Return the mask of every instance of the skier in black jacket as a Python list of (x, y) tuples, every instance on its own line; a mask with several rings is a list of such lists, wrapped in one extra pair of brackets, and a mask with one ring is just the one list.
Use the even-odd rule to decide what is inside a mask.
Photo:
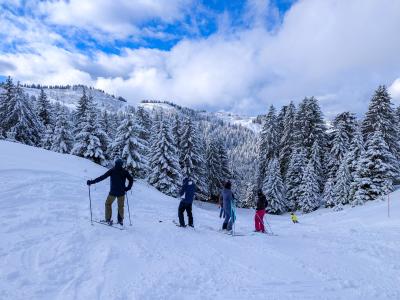
[(265, 231), (263, 219), (266, 212), (266, 208), (268, 204), (266, 197), (262, 191), (263, 190), (259, 189), (257, 195), (257, 204), (255, 216), (255, 231), (264, 233)]
[[(105, 222), (112, 223), (111, 216), (112, 218), (112, 204), (117, 197), (118, 201), (118, 223), (123, 226), (124, 212), (124, 207), (125, 193), (131, 189), (133, 184), (133, 179), (129, 172), (123, 168), (123, 161), (120, 159), (116, 159), (114, 167), (101, 176), (93, 180), (88, 180), (87, 185), (95, 184), (109, 177), (110, 177), (110, 191), (105, 203)], [(129, 183), (127, 187), (125, 185), (127, 179)]]

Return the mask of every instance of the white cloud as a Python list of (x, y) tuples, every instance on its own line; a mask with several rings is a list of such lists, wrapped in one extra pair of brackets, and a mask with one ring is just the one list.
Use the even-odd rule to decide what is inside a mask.
[(398, 78), (390, 85), (389, 90), (389, 94), (390, 92), (391, 96), (395, 101), (397, 105), (400, 105), (400, 78)]
[(42, 49), (36, 53), (25, 53), (0, 55), (0, 59), (7, 62), (12, 65), (14, 70), (9, 70), (8, 74), (15, 76), (17, 80), (29, 83), (40, 83), (53, 85), (62, 83), (79, 84), (79, 83), (91, 85), (93, 82), (89, 74), (78, 69), (76, 65), (78, 61), (87, 61), (86, 57), (55, 47), (48, 46), (46, 49)]
[(160, 0), (116, 0), (112, 1), (106, 0), (72, 0), (68, 1), (59, 0), (55, 1), (47, 1), (39, 3), (39, 9), (40, 13), (46, 16), (46, 20), (54, 24), (61, 25), (73, 26), (86, 29), (90, 31), (100, 30), (101, 32), (110, 34), (115, 38), (124, 38), (140, 34), (140, 30), (138, 25), (149, 20), (157, 19), (166, 23), (170, 23), (181, 19), (185, 14), (182, 12), (190, 7), (191, 1), (179, 0), (170, 0), (166, 1)]
[[(297, 3), (286, 16), (280, 29), (276, 34), (272, 34), (260, 26), (230, 34), (222, 32), (207, 39), (181, 42), (169, 52), (164, 54), (157, 67), (151, 64), (150, 68), (157, 68), (156, 76), (151, 78), (153, 90), (147, 92), (153, 96), (169, 97), (183, 104), (195, 105), (199, 103), (216, 108), (242, 109), (245, 104), (249, 105), (247, 111), (253, 111), (272, 103), (282, 105), (291, 100), (299, 101), (305, 96), (322, 95), (321, 103), (329, 117), (343, 110), (363, 112), (375, 88), (380, 84), (388, 84), (400, 71), (400, 61), (397, 56), (400, 51), (400, 41), (396, 34), (397, 30), (400, 26), (400, 1), (385, 1), (379, 4), (374, 1), (352, 1), (344, 3), (340, 1), (310, 1)], [(148, 71), (143, 67), (135, 70), (126, 84), (130, 85), (140, 73)], [(139, 95), (147, 94), (142, 88)], [(369, 20), (379, 20), (378, 24)]]
[[(184, 105), (257, 113), (265, 111), (269, 104), (273, 103), (279, 106), (291, 100), (299, 101), (305, 96), (318, 95), (325, 114), (330, 117), (339, 112), (349, 110), (360, 113), (366, 110), (369, 100), (378, 84), (392, 84), (390, 90), (394, 99), (399, 99), (399, 81), (393, 81), (400, 76), (400, 36), (397, 31), (400, 26), (400, 0), (354, 0), (350, 1), (330, 0), (303, 0), (295, 4), (286, 15), (280, 27), (269, 32), (259, 19), (263, 16), (277, 13), (269, 6), (260, 6), (260, 1), (248, 6), (247, 18), (253, 18), (252, 26), (234, 31), (222, 30), (209, 37), (181, 41), (169, 51), (142, 48), (134, 50), (124, 49), (119, 56), (100, 52), (88, 56), (80, 54), (72, 49), (67, 50), (54, 46), (44, 47), (36, 54), (0, 54), (0, 60), (12, 63), (16, 68), (9, 73), (19, 79), (42, 82), (75, 83), (79, 81), (99, 87), (115, 94), (119, 94), (133, 102), (143, 99), (156, 98), (172, 100)], [(48, 17), (60, 23), (75, 19), (81, 26), (101, 26), (100, 30), (119, 31), (118, 27), (107, 28), (107, 22), (113, 26), (122, 26), (127, 23), (123, 13), (120, 22), (112, 23), (116, 16), (112, 14), (104, 16), (96, 10), (85, 18), (84, 7), (81, 16), (72, 8), (75, 2), (71, 1), (68, 7), (58, 2), (53, 5), (61, 5)], [(163, 14), (160, 10), (159, 15), (169, 21), (179, 17), (174, 9)], [(104, 26), (95, 20), (106, 20)], [(64, 15), (61, 10), (64, 6), (67, 10)], [(153, 1), (144, 1), (140, 3), (156, 3)], [(45, 38), (51, 40), (51, 36)]]

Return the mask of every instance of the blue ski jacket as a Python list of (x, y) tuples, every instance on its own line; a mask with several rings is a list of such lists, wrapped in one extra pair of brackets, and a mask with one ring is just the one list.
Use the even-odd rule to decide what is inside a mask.
[(224, 188), (221, 193), (222, 200), (223, 206), (225, 213), (230, 215), (231, 213), (231, 206), (234, 199), (234, 196), (231, 190), (226, 188)]
[(181, 187), (180, 195), (182, 199), (182, 202), (190, 204), (193, 202), (196, 190), (196, 186), (193, 181), (187, 178), (185, 178), (183, 182), (182, 189)]

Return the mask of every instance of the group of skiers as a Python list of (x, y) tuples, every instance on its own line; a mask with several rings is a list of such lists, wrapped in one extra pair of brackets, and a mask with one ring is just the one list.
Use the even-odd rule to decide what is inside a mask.
[[(231, 231), (236, 218), (234, 203), (235, 198), (232, 189), (232, 185), (230, 181), (227, 181), (224, 185), (219, 197), (220, 214), (220, 218), (223, 217), (224, 219), (222, 226), (222, 230)], [(185, 178), (180, 192), (181, 200), (178, 210), (179, 224), (180, 227), (186, 227), (184, 219), (184, 211), (186, 210), (188, 217), (188, 226), (194, 227), (193, 223), (192, 206), (196, 190), (196, 186), (192, 179), (188, 178)], [(265, 233), (264, 218), (268, 206), (268, 202), (266, 197), (260, 188), (257, 193), (256, 213), (254, 218), (255, 224), (255, 231)], [(298, 223), (297, 217), (292, 211), (291, 216), (292, 223)]]
[[(117, 159), (113, 168), (109, 170), (101, 176), (93, 180), (88, 180), (87, 185), (89, 186), (110, 177), (110, 191), (105, 203), (105, 219), (101, 221), (112, 225), (112, 204), (117, 197), (118, 205), (118, 224), (123, 225), (125, 195), (132, 187), (133, 183), (133, 179), (129, 172), (123, 168), (123, 160)], [(180, 193), (181, 200), (178, 209), (179, 227), (186, 227), (184, 216), (185, 210), (188, 217), (188, 226), (194, 227), (192, 210), (192, 206), (196, 191), (196, 185), (191, 178), (184, 178)], [(220, 213), (220, 218), (223, 217), (224, 219), (222, 226), (222, 230), (231, 231), (236, 218), (234, 202), (235, 198), (232, 189), (231, 181), (227, 181), (224, 185), (219, 197)], [(254, 219), (255, 223), (255, 231), (265, 233), (264, 218), (268, 204), (266, 197), (261, 189), (258, 189), (257, 196), (256, 211)], [(292, 223), (299, 223), (296, 216), (292, 211), (291, 217)], [(128, 186), (126, 186), (126, 180), (128, 180)]]

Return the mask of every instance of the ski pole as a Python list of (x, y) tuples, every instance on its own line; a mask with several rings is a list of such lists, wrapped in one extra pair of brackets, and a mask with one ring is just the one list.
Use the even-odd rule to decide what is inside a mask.
[(231, 213), (232, 229), (232, 236), (236, 235), (235, 234), (235, 223), (236, 219), (235, 210), (234, 201), (232, 201), (231, 204)]
[[(273, 236), (275, 234), (273, 233), (270, 225), (266, 219), (265, 220), (266, 224), (267, 223), (269, 230), (270, 231)], [(256, 215), (264, 227), (265, 227), (264, 220), (265, 219), (261, 219), (257, 213)]]
[(233, 214), (233, 200), (231, 203), (231, 214), (229, 222), (232, 222), (232, 229), (231, 227), (232, 231), (232, 236), (234, 236), (234, 229)]
[(270, 225), (268, 221), (265, 219), (265, 221), (267, 224), (272, 235), (274, 235), (274, 234)]
[(132, 226), (130, 213), (129, 200), (126, 192), (126, 198), (127, 202), (128, 212), (130, 224), (130, 226)]
[(90, 215), (91, 225), (93, 225), (92, 214), (92, 209), (91, 200), (90, 185), (88, 187), (89, 191), (89, 195), (90, 209)]

